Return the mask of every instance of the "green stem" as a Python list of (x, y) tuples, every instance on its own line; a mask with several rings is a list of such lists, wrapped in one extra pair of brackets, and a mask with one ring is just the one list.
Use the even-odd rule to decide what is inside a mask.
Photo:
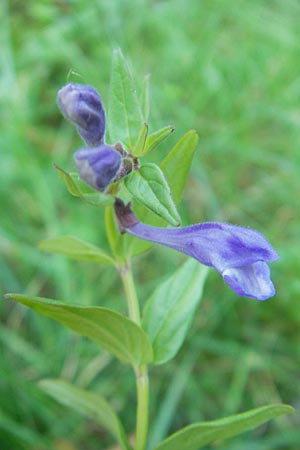
[(144, 450), (146, 446), (148, 429), (149, 400), (149, 388), (148, 369), (146, 365), (135, 371), (136, 375), (137, 395), (137, 408), (136, 431), (136, 435), (135, 450)]
[[(135, 369), (137, 395), (137, 403), (136, 426), (136, 435), (135, 450), (144, 450), (146, 446), (148, 427), (149, 405), (149, 390), (148, 367), (145, 365), (133, 368)], [(141, 320), (139, 304), (132, 273), (130, 263), (128, 260), (126, 264), (120, 268), (120, 272), (127, 300), (129, 317), (140, 326)]]
[(126, 296), (128, 308), (129, 318), (135, 322), (139, 325), (141, 321), (139, 303), (136, 291), (131, 268), (130, 264), (131, 263), (127, 261), (126, 265), (120, 268), (120, 272)]

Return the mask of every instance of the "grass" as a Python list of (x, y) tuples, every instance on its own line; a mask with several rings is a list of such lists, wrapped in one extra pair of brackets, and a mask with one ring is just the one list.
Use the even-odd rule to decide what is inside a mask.
[[(122, 292), (115, 272), (40, 253), (35, 246), (42, 238), (69, 233), (106, 247), (102, 217), (98, 210), (87, 207), (68, 195), (52, 166), (53, 162), (69, 169), (73, 150), (82, 145), (79, 138), (58, 112), (55, 101), (56, 91), (69, 80), (90, 83), (98, 89), (107, 105), (111, 50), (119, 45), (128, 59), (138, 85), (146, 73), (151, 73), (151, 129), (170, 124), (176, 125), (176, 134), (151, 157), (158, 160), (187, 129), (194, 128), (199, 132), (200, 142), (181, 210), (184, 223), (218, 219), (256, 228), (266, 235), (281, 255), (281, 260), (271, 267), (278, 294), (273, 300), (262, 303), (236, 297), (214, 273), (210, 274), (202, 305), (196, 316), (186, 344), (173, 362), (152, 370), (152, 443), (169, 432), (194, 421), (209, 420), (264, 404), (281, 401), (298, 407), (300, 402), (299, 369), (300, 282), (299, 237), (299, 191), (300, 86), (298, 79), (300, 6), (296, 0), (264, 2), (260, 0), (160, 1), (156, 0), (36, 1), (4, 0), (1, 13), (1, 76), (0, 81), (1, 115), (0, 244), (0, 292), (24, 292), (91, 304), (99, 303), (123, 311)], [(0, 447), (6, 449), (107, 449), (111, 442), (104, 432), (74, 413), (59, 406), (40, 391), (35, 382), (42, 378), (62, 376), (98, 391), (110, 399), (129, 430), (134, 428), (134, 417), (127, 411), (134, 401), (134, 387), (129, 368), (122, 367), (92, 344), (69, 333), (50, 321), (5, 301), (0, 303), (1, 314)], [(298, 415), (278, 420), (254, 432), (220, 444), (217, 448), (235, 450), (299, 449), (300, 441)], [(138, 260), (134, 268), (144, 300), (157, 281), (181, 263), (181, 257), (173, 252), (157, 248)]]

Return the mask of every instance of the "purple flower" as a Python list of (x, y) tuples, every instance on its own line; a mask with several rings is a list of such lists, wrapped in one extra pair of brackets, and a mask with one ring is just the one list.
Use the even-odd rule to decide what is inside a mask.
[(139, 222), (131, 210), (129, 205), (125, 206), (121, 200), (117, 199), (115, 205), (116, 214), (121, 232), (126, 232), (142, 239), (167, 246), (193, 257), (201, 263), (215, 268), (222, 276), (225, 282), (239, 295), (254, 298), (260, 300), (265, 300), (275, 295), (275, 289), (270, 277), (270, 270), (267, 263), (277, 260), (279, 256), (266, 239), (258, 231), (225, 223), (209, 222), (175, 229), (154, 227)]
[(110, 146), (104, 144), (94, 148), (83, 148), (74, 153), (74, 159), (79, 172), (80, 178), (93, 188), (100, 191), (104, 191), (111, 182), (113, 182), (121, 166), (122, 157), (120, 153)]
[(102, 103), (101, 97), (93, 87), (85, 85), (70, 83), (59, 90), (57, 97), (58, 104), (64, 116), (75, 124), (78, 132), (88, 145), (93, 146), (97, 146), (103, 143), (103, 141), (105, 130), (105, 114)]

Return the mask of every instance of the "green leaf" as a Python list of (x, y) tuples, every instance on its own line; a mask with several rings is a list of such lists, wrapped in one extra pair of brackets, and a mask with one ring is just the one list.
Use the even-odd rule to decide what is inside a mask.
[(171, 189), (172, 195), (175, 203), (178, 204), (181, 199), (187, 180), (198, 140), (198, 136), (195, 130), (190, 130), (180, 139), (160, 164), (160, 166), (164, 174)]
[(175, 128), (172, 126), (166, 126), (149, 135), (147, 138), (145, 147), (143, 152), (142, 155), (144, 155), (149, 152), (153, 150), (158, 146), (167, 138), (174, 132)]
[(107, 127), (111, 143), (121, 141), (127, 149), (132, 149), (137, 139), (141, 126), (145, 121), (143, 117), (132, 79), (124, 57), (120, 49), (113, 51), (112, 68), (110, 86), (108, 112), (107, 119)]
[(41, 314), (51, 318), (83, 336), (87, 337), (106, 349), (123, 362), (137, 366), (148, 363), (152, 361), (152, 349), (151, 344), (146, 334), (139, 326), (129, 319), (118, 313), (106, 308), (98, 307), (89, 307), (77, 305), (71, 305), (64, 302), (46, 298), (28, 296), (17, 294), (7, 294), (6, 297), (14, 300), (33, 309)]
[(106, 233), (107, 237), (111, 250), (115, 256), (117, 260), (124, 260), (124, 257), (126, 257), (125, 239), (127, 236), (120, 234), (116, 220), (113, 207), (109, 207), (105, 209), (105, 219)]
[[(58, 166), (59, 165), (54, 164), (54, 166), (59, 172), (60, 177), (63, 179), (66, 184), (68, 191), (74, 196), (78, 197), (85, 202), (94, 206), (108, 206), (114, 204), (114, 197), (108, 194), (95, 192), (82, 182), (82, 180), (79, 180), (78, 174), (70, 173), (67, 172)], [(81, 186), (84, 185), (84, 188)]]
[(153, 450), (198, 450), (210, 443), (240, 434), (244, 432), (252, 429), (276, 417), (286, 414), (294, 412), (294, 409), (287, 405), (280, 404), (262, 407), (214, 421), (195, 423), (173, 434), (156, 446)]
[(78, 260), (88, 261), (96, 263), (105, 264), (115, 264), (113, 258), (103, 251), (95, 246), (77, 238), (72, 236), (61, 236), (47, 239), (40, 242), (38, 246), (39, 249), (46, 252), (55, 253), (61, 254), (72, 258)]
[[(80, 179), (79, 174), (78, 172), (69, 172), (68, 174), (71, 178), (77, 189), (83, 194), (91, 194), (95, 193), (95, 189), (94, 189), (88, 185), (82, 180)], [(75, 195), (76, 197), (76, 192)]]
[(170, 188), (169, 187), (162, 172), (157, 165), (150, 163), (146, 163), (138, 170), (132, 172), (129, 176), (125, 178), (125, 186), (132, 195), (135, 198), (145, 206), (174, 226), (178, 226), (180, 223), (180, 218), (175, 205), (171, 196)]
[(142, 155), (143, 154), (147, 136), (148, 132), (148, 126), (146, 123), (142, 125), (138, 138), (134, 147), (132, 151), (133, 156), (138, 157)]
[[(198, 135), (194, 130), (190, 130), (182, 136), (182, 137), (175, 145), (161, 163), (160, 168), (162, 169), (171, 190), (173, 199), (176, 205), (180, 202), (187, 180), (193, 157), (198, 140)], [(138, 218), (141, 218), (144, 223), (150, 224), (156, 226), (163, 226), (164, 224), (163, 220), (152, 212), (139, 205), (133, 207)], [(153, 244), (133, 237), (131, 237), (130, 251), (131, 255), (137, 255), (143, 253), (153, 246)]]
[(145, 122), (147, 123), (149, 118), (150, 110), (150, 74), (148, 74), (144, 77), (142, 89), (141, 104)]
[(39, 386), (48, 394), (60, 403), (73, 409), (86, 417), (91, 419), (110, 432), (121, 445), (122, 449), (126, 450), (130, 449), (124, 430), (120, 421), (108, 402), (99, 394), (94, 392), (90, 392), (79, 388), (61, 379), (46, 379), (39, 382)]
[(155, 290), (146, 303), (143, 314), (142, 326), (148, 335), (152, 343), (154, 355), (154, 363), (159, 364), (163, 363), (173, 358), (180, 348), (189, 329), (195, 311), (201, 299), (204, 284), (208, 270), (197, 261), (193, 259), (188, 259), (176, 272), (160, 285)]

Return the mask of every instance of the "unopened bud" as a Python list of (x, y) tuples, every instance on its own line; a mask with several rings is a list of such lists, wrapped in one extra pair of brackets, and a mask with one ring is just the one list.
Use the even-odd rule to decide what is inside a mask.
[(105, 130), (105, 114), (102, 103), (101, 97), (93, 87), (86, 85), (70, 83), (59, 90), (57, 97), (58, 104), (64, 116), (72, 122), (76, 127), (80, 135), (89, 146), (97, 146), (103, 143)]
[(115, 180), (121, 165), (122, 157), (120, 153), (110, 146), (104, 144), (94, 148), (83, 148), (74, 153), (74, 159), (79, 172), (80, 178), (96, 190), (103, 191), (107, 188), (109, 184)]

